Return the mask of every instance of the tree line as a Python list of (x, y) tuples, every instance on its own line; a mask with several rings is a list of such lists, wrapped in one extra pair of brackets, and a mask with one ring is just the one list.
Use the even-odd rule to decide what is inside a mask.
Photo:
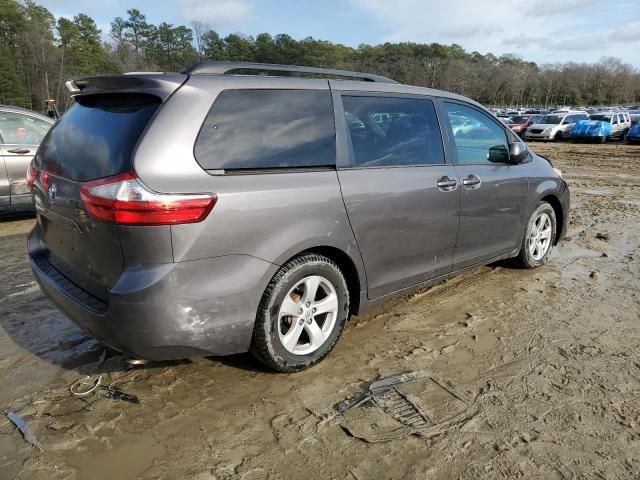
[(164, 22), (153, 26), (138, 9), (128, 9), (125, 16), (115, 18), (111, 23), (109, 32), (102, 32), (90, 16), (80, 13), (71, 19), (56, 16), (33, 0), (0, 0), (0, 102), (43, 111), (46, 99), (54, 98), (63, 109), (70, 99), (63, 83), (73, 77), (134, 71), (178, 71), (196, 61), (205, 59), (266, 62), (354, 70), (384, 75), (404, 83), (441, 89), (462, 94), (487, 105), (513, 106), (592, 105), (632, 104), (640, 102), (640, 72), (616, 58), (606, 57), (595, 63), (573, 63), (538, 65), (513, 55), (498, 56), (465, 51), (460, 45), (422, 44), (407, 42), (351, 47), (309, 37), (297, 40), (286, 34), (271, 35), (263, 32), (255, 37), (237, 33), (222, 36), (208, 24), (197, 22), (188, 25), (175, 25)]

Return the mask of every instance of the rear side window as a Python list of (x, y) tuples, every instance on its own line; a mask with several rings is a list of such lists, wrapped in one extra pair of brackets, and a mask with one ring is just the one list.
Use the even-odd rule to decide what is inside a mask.
[(154, 96), (141, 94), (118, 94), (116, 95), (96, 95), (77, 98), (74, 104), (51, 129), (43, 141), (36, 157), (36, 165), (49, 173), (76, 181), (88, 181), (125, 172), (131, 169), (132, 153), (143, 131), (160, 104), (160, 99)]
[(199, 164), (206, 170), (234, 170), (277, 169), (330, 166), (335, 166), (335, 133), (332, 102), (329, 90), (227, 90), (220, 93), (207, 116), (196, 141), (194, 154)]
[(434, 106), (429, 99), (402, 98), (371, 96), (342, 96), (345, 118), (351, 141), (353, 151), (351, 167), (411, 166), (416, 165), (444, 164), (443, 144)]

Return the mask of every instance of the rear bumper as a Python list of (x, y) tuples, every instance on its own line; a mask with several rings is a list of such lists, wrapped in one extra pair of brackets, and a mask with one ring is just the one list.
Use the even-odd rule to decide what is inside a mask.
[(74, 322), (98, 340), (115, 349), (136, 357), (153, 360), (166, 360), (208, 355), (224, 355), (245, 352), (249, 349), (257, 308), (267, 284), (279, 267), (273, 264), (247, 255), (231, 255), (186, 262), (128, 267), (109, 293), (108, 302), (95, 302), (91, 295), (47, 264), (46, 253), (39, 242), (37, 228), (29, 235), (29, 259), (36, 279), (44, 293)]

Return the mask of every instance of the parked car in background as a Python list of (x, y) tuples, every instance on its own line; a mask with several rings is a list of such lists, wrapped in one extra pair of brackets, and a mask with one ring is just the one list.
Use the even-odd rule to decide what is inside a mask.
[(543, 116), (535, 114), (536, 115), (518, 115), (510, 117), (505, 123), (510, 129), (520, 137), (524, 137), (524, 134), (529, 126), (533, 125), (539, 122)]
[(525, 140), (530, 141), (534, 140), (549, 141), (557, 141), (569, 138), (571, 130), (576, 123), (581, 120), (585, 120), (589, 118), (587, 114), (583, 112), (574, 112), (572, 113), (555, 113), (543, 116), (537, 123), (527, 128), (525, 135)]
[[(526, 269), (543, 265), (566, 230), (569, 213), (569, 187), (549, 161), (537, 155), (481, 105), (457, 94), (406, 85), (371, 74), (300, 67), (224, 62), (201, 62), (178, 74), (133, 74), (81, 79), (70, 85), (75, 102), (48, 133), (32, 165), (37, 222), (28, 239), (29, 260), (40, 287), (70, 318), (106, 344), (133, 356), (154, 360), (252, 352), (261, 362), (278, 371), (296, 371), (316, 364), (333, 349), (349, 317), (385, 298), (439, 281), (472, 266), (512, 257)], [(307, 74), (307, 78), (267, 76), (263, 72)]]
[(458, 136), (463, 137), (468, 133), (478, 129), (483, 126), (474, 118), (469, 118), (465, 116), (451, 115), (450, 117), (451, 127), (453, 131), (454, 136)]
[(560, 107), (551, 111), (551, 113), (556, 114), (563, 114), (575, 112), (576, 110), (573, 109), (568, 107)]
[(640, 123), (636, 123), (631, 127), (627, 133), (626, 138), (627, 142), (631, 144), (633, 144), (640, 143)]
[(571, 138), (576, 141), (585, 140), (594, 140), (602, 143), (612, 139), (623, 139), (631, 127), (631, 119), (629, 113), (625, 112), (616, 113), (610, 112), (608, 113), (600, 113), (591, 115), (589, 119), (578, 122), (571, 130)]
[(54, 122), (51, 118), (26, 109), (15, 107), (0, 105), (0, 212), (33, 208), (32, 198), (28, 188), (27, 171), (30, 163), (40, 143)]

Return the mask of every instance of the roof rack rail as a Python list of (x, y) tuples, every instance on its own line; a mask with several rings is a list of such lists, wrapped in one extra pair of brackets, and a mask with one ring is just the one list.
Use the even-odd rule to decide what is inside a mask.
[(384, 76), (365, 73), (343, 70), (287, 65), (258, 63), (254, 62), (205, 61), (201, 61), (188, 67), (180, 73), (189, 74), (206, 74), (223, 75), (236, 73), (242, 71), (251, 70), (257, 72), (286, 72), (306, 74), (324, 75), (328, 76), (350, 78), (373, 82), (392, 83), (400, 83)]

